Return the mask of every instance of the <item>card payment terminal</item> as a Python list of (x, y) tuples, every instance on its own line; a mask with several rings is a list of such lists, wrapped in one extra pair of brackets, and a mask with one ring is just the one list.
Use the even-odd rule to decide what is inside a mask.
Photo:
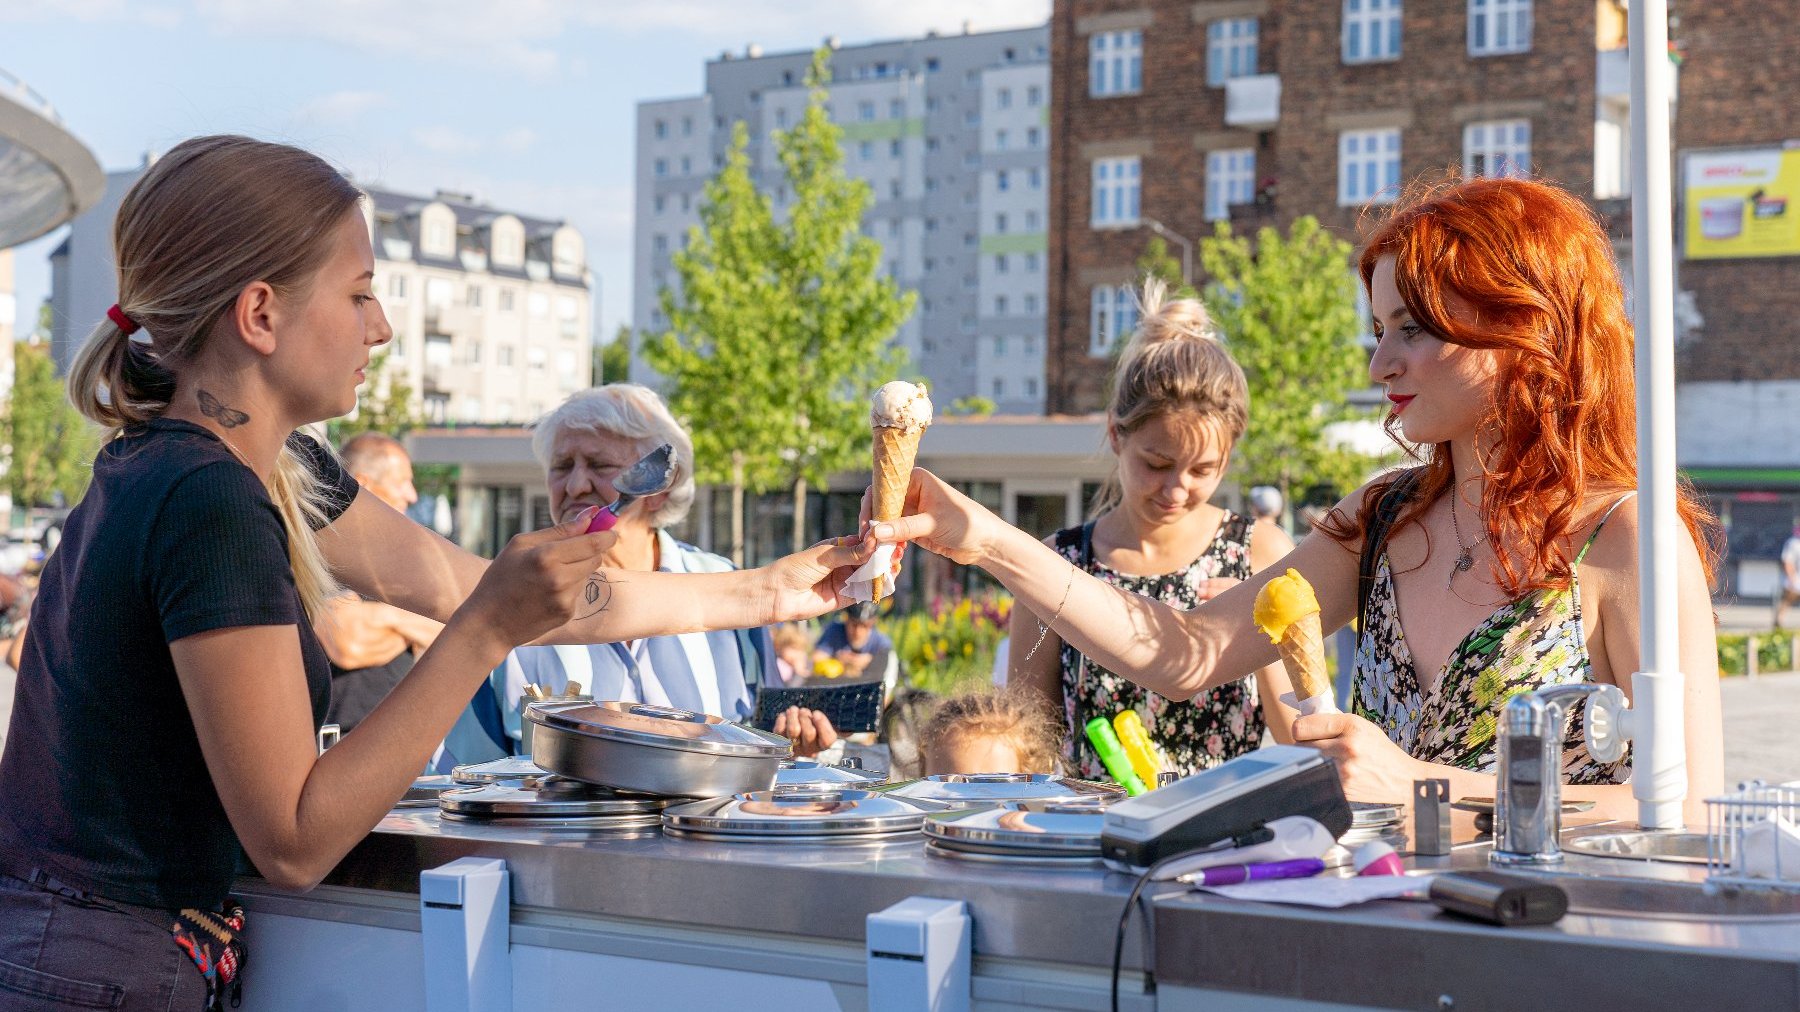
[(1163, 858), (1251, 837), (1271, 820), (1287, 816), (1308, 816), (1322, 824), (1337, 839), (1351, 828), (1352, 815), (1334, 762), (1312, 747), (1287, 745), (1264, 748), (1141, 795), (1112, 805), (1105, 814), (1101, 840), (1103, 857), (1110, 867), (1140, 871)]

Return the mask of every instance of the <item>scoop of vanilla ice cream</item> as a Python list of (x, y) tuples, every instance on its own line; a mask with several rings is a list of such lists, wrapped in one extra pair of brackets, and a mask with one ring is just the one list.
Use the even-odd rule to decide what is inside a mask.
[(904, 381), (896, 380), (883, 385), (873, 396), (871, 415), (871, 426), (879, 428), (922, 429), (931, 424), (933, 416), (932, 404), (923, 386)]

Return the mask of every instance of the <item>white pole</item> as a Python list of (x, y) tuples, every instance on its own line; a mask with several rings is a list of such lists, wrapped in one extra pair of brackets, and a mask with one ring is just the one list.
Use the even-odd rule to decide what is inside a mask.
[(1634, 0), (1629, 9), (1629, 61), (1631, 86), (1633, 253), (1638, 435), (1641, 670), (1632, 675), (1635, 741), (1632, 784), (1643, 829), (1674, 829), (1683, 826), (1682, 804), (1687, 792), (1683, 707), (1683, 677), (1678, 665), (1676, 462), (1674, 368), (1673, 228), (1671, 190), (1670, 89), (1672, 70), (1668, 55), (1667, 0)]

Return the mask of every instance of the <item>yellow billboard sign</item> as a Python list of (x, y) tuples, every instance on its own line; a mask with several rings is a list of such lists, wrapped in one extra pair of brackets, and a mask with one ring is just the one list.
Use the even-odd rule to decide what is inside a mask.
[(1685, 256), (1691, 259), (1759, 257), (1800, 255), (1800, 150), (1759, 149), (1727, 152), (1698, 152), (1687, 155), (1684, 194)]

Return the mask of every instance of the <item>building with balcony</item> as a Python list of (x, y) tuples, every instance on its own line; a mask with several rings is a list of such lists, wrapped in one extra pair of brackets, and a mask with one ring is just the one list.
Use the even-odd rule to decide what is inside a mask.
[(394, 330), (389, 369), (411, 387), (426, 418), (435, 424), (518, 423), (534, 419), (572, 393), (590, 385), (592, 332), (591, 279), (582, 235), (569, 224), (494, 208), (467, 195), (442, 190), (427, 198), (371, 187), (367, 206), (376, 260), (376, 290)]
[[(1044, 350), (1050, 83), (1044, 27), (836, 47), (832, 41), (829, 110), (843, 130), (844, 170), (868, 183), (874, 195), (863, 230), (882, 245), (885, 273), (918, 294), (918, 306), (895, 338), (942, 405), (980, 394), (1006, 412), (1039, 412), (1044, 406)], [(722, 165), (736, 122), (747, 124), (752, 171), (779, 211), (790, 204), (772, 135), (797, 123), (809, 100), (804, 81), (812, 53), (804, 51), (765, 55), (752, 46), (741, 55), (728, 53), (707, 64), (705, 94), (638, 105), (633, 325), (641, 333), (666, 329), (658, 294), (680, 284), (670, 262), (696, 224), (705, 183)], [(634, 360), (632, 378), (655, 383), (646, 363)]]

